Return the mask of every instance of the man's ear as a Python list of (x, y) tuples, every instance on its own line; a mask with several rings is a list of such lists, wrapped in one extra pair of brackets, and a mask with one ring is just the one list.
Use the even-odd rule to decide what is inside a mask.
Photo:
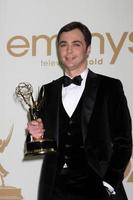
[(91, 45), (87, 47), (87, 55), (86, 53), (87, 57), (89, 57), (91, 50)]

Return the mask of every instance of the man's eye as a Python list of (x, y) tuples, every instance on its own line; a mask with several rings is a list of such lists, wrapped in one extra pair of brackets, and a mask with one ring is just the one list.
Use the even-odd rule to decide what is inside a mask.
[(65, 47), (66, 45), (67, 44), (64, 43), (60, 44), (60, 47)]
[(75, 43), (74, 46), (82, 46), (78, 43)]

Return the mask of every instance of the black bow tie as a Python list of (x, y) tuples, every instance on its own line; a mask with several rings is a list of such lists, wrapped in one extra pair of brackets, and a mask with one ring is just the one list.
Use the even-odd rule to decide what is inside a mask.
[(63, 80), (63, 84), (65, 88), (66, 87), (73, 83), (74, 84), (78, 85), (79, 87), (81, 85), (82, 79), (81, 75), (77, 76), (72, 79), (67, 76), (64, 76)]

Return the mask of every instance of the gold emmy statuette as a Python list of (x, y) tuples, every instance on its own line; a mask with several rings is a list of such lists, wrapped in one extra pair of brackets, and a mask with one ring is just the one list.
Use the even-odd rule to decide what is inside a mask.
[[(44, 96), (42, 98), (39, 102), (34, 100), (33, 95), (33, 88), (31, 84), (26, 82), (23, 82), (19, 83), (15, 90), (15, 93), (17, 97), (22, 104), (24, 103), (24, 104), (28, 105), (29, 111), (30, 116), (31, 120), (35, 120), (39, 118), (39, 113), (41, 105), (39, 105), (43, 102)], [(42, 155), (48, 153), (57, 151), (56, 150), (56, 143), (54, 139), (42, 138), (39, 140), (34, 140), (28, 132), (25, 143), (24, 154), (25, 156), (29, 156)]]

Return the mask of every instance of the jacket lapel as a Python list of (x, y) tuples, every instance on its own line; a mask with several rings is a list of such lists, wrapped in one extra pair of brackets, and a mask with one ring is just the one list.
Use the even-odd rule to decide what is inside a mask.
[(100, 81), (100, 77), (96, 74), (89, 70), (86, 82), (86, 84), (83, 96), (83, 100), (82, 115), (82, 122), (83, 138), (84, 143), (87, 135), (87, 130), (88, 124), (92, 115), (94, 106), (95, 104), (97, 93), (99, 87)]

